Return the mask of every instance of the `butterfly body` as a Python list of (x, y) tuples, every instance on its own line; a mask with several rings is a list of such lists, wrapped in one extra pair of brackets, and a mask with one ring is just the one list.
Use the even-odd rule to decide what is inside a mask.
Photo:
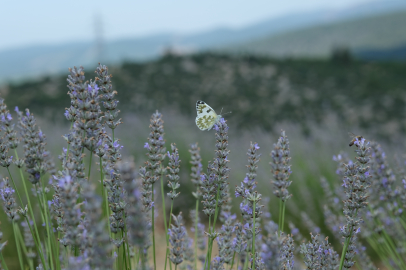
[(208, 105), (203, 101), (198, 100), (196, 103), (197, 116), (195, 122), (199, 129), (204, 130), (211, 130), (216, 123), (220, 120), (222, 116), (221, 115), (217, 115), (215, 111)]

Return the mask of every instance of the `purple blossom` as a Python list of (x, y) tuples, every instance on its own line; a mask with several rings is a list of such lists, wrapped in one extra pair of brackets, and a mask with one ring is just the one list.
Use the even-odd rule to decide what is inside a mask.
[(240, 207), (241, 211), (242, 211), (250, 215), (252, 214), (252, 209), (249, 205), (249, 204), (244, 205), (243, 202), (240, 204)]
[(150, 149), (150, 147), (147, 141), (144, 145), (144, 148), (149, 149)]
[(120, 146), (120, 143), (119, 145), (118, 140), (117, 140), (113, 143), (113, 147), (116, 149), (122, 149), (123, 147), (124, 146)]
[(3, 189), (0, 189), (0, 194), (2, 198), (3, 201), (6, 202), (6, 199), (11, 197), (12, 195), (15, 191), (14, 189), (7, 187)]
[(260, 148), (256, 142), (254, 145), (255, 150), (261, 149)]
[(343, 179), (343, 182), (342, 187), (343, 185), (346, 189), (348, 187), (346, 183), (345, 179)]

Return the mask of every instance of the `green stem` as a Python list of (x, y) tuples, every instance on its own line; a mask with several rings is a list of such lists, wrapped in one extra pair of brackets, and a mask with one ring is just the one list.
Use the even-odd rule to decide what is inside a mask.
[[(66, 157), (70, 156), (69, 155), (70, 142), (69, 144), (68, 142), (67, 151)], [(72, 129), (74, 121), (71, 121), (70, 130)]]
[[(234, 264), (236, 252), (234, 251), (232, 260), (230, 268), (230, 270), (232, 270)], [(238, 268), (238, 263), (237, 265), (237, 270)]]
[(197, 246), (197, 242), (198, 230), (197, 232), (198, 224), (198, 215), (199, 201), (200, 200), (196, 199), (195, 220), (195, 232), (194, 241), (195, 247), (194, 245), (195, 250), (194, 267), (195, 270), (197, 270), (197, 257), (198, 257), (197, 253), (198, 249)]
[[(156, 259), (155, 242), (155, 234), (154, 217), (154, 211), (155, 207), (153, 205), (152, 207), (152, 230), (153, 246), (153, 258), (154, 266), (154, 270), (156, 270)], [(154, 187), (152, 184), (152, 202), (154, 202)]]
[(145, 270), (146, 268), (145, 262), (146, 258), (146, 253), (145, 255), (142, 247), (140, 249), (141, 256), (140, 254), (141, 258), (141, 264), (142, 270)]
[(256, 229), (255, 230), (256, 223), (256, 217), (255, 219), (256, 210), (255, 212), (256, 206), (256, 202), (254, 199), (253, 206), (253, 232), (252, 230), (253, 235), (252, 246), (253, 265), (252, 269), (255, 269), (255, 245)]
[(50, 264), (51, 269), (54, 269), (53, 260), (54, 257), (53, 254), (54, 251), (51, 244), (51, 240), (50, 223), (48, 219), (48, 214), (49, 212), (47, 208), (47, 203), (46, 196), (43, 183), (42, 182), (42, 174), (40, 174), (40, 179), (39, 183), (41, 184), (43, 201), (44, 212), (46, 229), (47, 233), (47, 239), (50, 256), (49, 258)]
[[(129, 252), (130, 248), (128, 240), (128, 235), (129, 234), (125, 233), (125, 243), (127, 246), (127, 254), (129, 265), (129, 269), (132, 269), (131, 263), (130, 250)], [(126, 225), (126, 223), (124, 223), (124, 231), (127, 232)]]
[(21, 252), (21, 249), (20, 244), (17, 238), (16, 224), (14, 218), (12, 223), (13, 229), (15, 240), (18, 256), (19, 263), (20, 265), (20, 269), (24, 269), (23, 264)]
[[(45, 261), (43, 254), (43, 252), (41, 248), (39, 247), (41, 246), (39, 241), (37, 239), (33, 238), (39, 254), (40, 256), (41, 261), (44, 267), (46, 266)], [(33, 235), (33, 231), (29, 221), (28, 217), (26, 217), (26, 221), (28, 225), (32, 235)]]
[[(208, 235), (208, 248), (207, 252), (204, 266), (203, 270), (207, 270), (206, 266), (208, 263), (209, 256), (210, 246), (210, 238)], [(210, 234), (211, 222), (211, 214), (209, 217), (209, 224), (208, 229), (209, 227), (209, 232)]]
[(6, 270), (8, 270), (7, 264), (5, 262), (4, 258), (2, 254), (2, 252), (0, 252), (0, 258), (2, 267)]
[[(349, 243), (350, 243), (353, 231), (353, 226), (351, 226), (350, 234), (349, 237), (346, 238), (345, 241), (341, 257), (340, 262), (339, 270), (343, 270), (342, 269), (344, 263), (345, 255), (347, 251)], [(357, 216), (358, 208), (355, 212), (355, 217)]]
[(92, 158), (93, 154), (92, 151), (90, 151), (89, 164), (88, 179), (89, 182), (90, 180), (91, 169), (92, 163)]
[(9, 174), (11, 181), (12, 179), (13, 186), (18, 196), (20, 203), (21, 207), (23, 207), (23, 205), (24, 205), (18, 190), (13, 178), (10, 172), (9, 167), (7, 167), (7, 170)]
[[(30, 198), (27, 187), (25, 183), (25, 179), (21, 168), (19, 168), (19, 169), (21, 180), (23, 184), (24, 189), (28, 204), (28, 208), (30, 212), (31, 218), (33, 221), (33, 223), (35, 231), (35, 235), (34, 237), (34, 233), (31, 232), (33, 236), (34, 240), (36, 235), (36, 237), (38, 242), (40, 242), (40, 238), (37, 227), (34, 213), (32, 209), (32, 205), (30, 199)], [(36, 246), (38, 253), (43, 254), (42, 248), (40, 245), (36, 245)], [(17, 159), (19, 159), (18, 156), (16, 149), (14, 149), (14, 152)], [(8, 171), (10, 175), (11, 178), (11, 174), (10, 171)], [(29, 222), (27, 218), (27, 223)], [(15, 186), (15, 190), (17, 190)]]
[(220, 192), (220, 185), (218, 185), (216, 198), (215, 213), (214, 221), (212, 229), (213, 233), (214, 232), (216, 224), (216, 222), (218, 215), (219, 210), (218, 205), (219, 196)]
[[(164, 190), (163, 177), (161, 174), (161, 191), (162, 203), (163, 215), (165, 232), (166, 240), (166, 247), (165, 264), (164, 269), (166, 270), (167, 262), (168, 258), (169, 240), (168, 230), (168, 226), (170, 226), (170, 222), (168, 225), (166, 222), (166, 208), (165, 203)], [(171, 269), (171, 264), (169, 264), (170, 266)], [(171, 214), (170, 212), (170, 216), (171, 218)], [(160, 166), (162, 166), (161, 164)]]
[[(166, 233), (167, 246), (166, 251), (165, 268), (166, 270), (166, 262), (168, 257), (169, 247), (169, 235)], [(170, 226), (171, 222), (172, 213), (173, 209), (173, 199), (171, 202), (170, 214), (169, 217), (169, 221), (168, 226)], [(169, 264), (171, 270), (172, 270), (172, 264)]]
[(140, 254), (140, 250), (139, 248), (136, 252), (135, 256), (134, 260), (135, 258), (135, 269), (137, 270), (139, 265)]
[(249, 269), (248, 268), (248, 254), (247, 252), (246, 257), (244, 263), (243, 270)]
[(281, 226), (281, 230), (283, 233), (284, 225), (285, 209), (285, 207), (286, 201), (283, 201), (282, 206), (282, 219)]
[[(220, 185), (218, 185), (216, 198), (215, 213), (213, 225), (211, 229), (211, 234), (214, 233), (217, 219), (219, 211), (218, 203), (220, 191)], [(208, 248), (208, 258), (209, 256), (208, 265), (208, 269), (210, 269), (211, 259), (212, 249), (213, 245), (212, 244), (215, 238), (216, 237), (211, 237), (210, 239), (210, 243), (211, 243)], [(209, 226), (209, 232), (210, 230), (210, 224)]]
[[(128, 269), (127, 265), (126, 250), (126, 246), (127, 240), (126, 243), (123, 243), (123, 258), (125, 266), (125, 269)], [(124, 229), (122, 229), (122, 238), (124, 238)]]
[(211, 258), (213, 245), (214, 239), (212, 236), (209, 241), (209, 249), (210, 251), (208, 261), (208, 268), (206, 269), (210, 270), (211, 262)]
[(377, 241), (373, 235), (371, 237), (367, 238), (366, 239), (368, 243), (379, 257), (388, 269), (393, 270), (393, 269), (390, 264), (386, 257), (388, 256), (383, 256), (383, 254), (387, 253), (382, 249), (381, 245), (377, 244)]
[(281, 219), (282, 207), (282, 201), (280, 200), (279, 208), (279, 212), (278, 227), (278, 234), (279, 238), (281, 234), (281, 221), (282, 217)]
[(119, 247), (117, 247), (117, 251), (116, 264), (116, 270), (120, 270), (119, 263)]
[(384, 228), (382, 231), (387, 244), (389, 249), (390, 249), (392, 254), (395, 254), (396, 257), (399, 262), (403, 267), (403, 269), (406, 269), (406, 266), (403, 260), (400, 256), (398, 252), (397, 251), (396, 247), (389, 235), (386, 232)]

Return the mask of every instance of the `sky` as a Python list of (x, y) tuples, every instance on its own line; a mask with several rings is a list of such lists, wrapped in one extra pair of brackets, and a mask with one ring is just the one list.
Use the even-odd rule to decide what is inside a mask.
[[(54, 44), (95, 40), (97, 30), (105, 40), (135, 37), (139, 37), (162, 33), (173, 33), (178, 34), (195, 33), (209, 30), (219, 27), (229, 27), (238, 28), (267, 19), (281, 16), (292, 13), (325, 9), (338, 9), (362, 3), (372, 2), (374, 0), (342, 0), (338, 1), (320, 0), (199, 0), (135, 0), (131, 1), (117, 0), (113, 1), (101, 0), (96, 1), (80, 0), (23, 0), (19, 1), (2, 1), (0, 12), (0, 50), (36, 45)], [(100, 23), (96, 31), (96, 22)]]

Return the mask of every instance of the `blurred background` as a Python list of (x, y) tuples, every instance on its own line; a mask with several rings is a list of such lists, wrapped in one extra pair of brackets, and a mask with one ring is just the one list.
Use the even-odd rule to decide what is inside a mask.
[[(124, 157), (133, 156), (138, 167), (145, 161), (145, 151), (142, 147), (148, 135), (149, 116), (157, 109), (164, 113), (167, 147), (173, 142), (177, 144), (182, 162), (182, 180), (184, 188), (175, 212), (192, 202), (188, 148), (190, 143), (198, 142), (202, 149), (203, 165), (213, 158), (214, 140), (212, 133), (200, 131), (194, 124), (196, 100), (204, 100), (219, 113), (231, 111), (226, 117), (230, 126), (231, 172), (230, 177), (231, 187), (243, 180), (245, 174), (246, 154), (250, 141), (258, 142), (263, 153), (258, 175), (259, 186), (268, 191), (270, 209), (277, 213), (278, 204), (272, 193), (269, 169), (270, 153), (281, 129), (285, 130), (291, 141), (292, 163), (292, 201), (287, 204), (287, 220), (295, 223), (308, 235), (301, 221), (301, 212), (306, 211), (312, 220), (328, 234), (324, 224), (322, 210), (324, 199), (319, 179), (324, 176), (332, 188), (341, 181), (335, 174), (336, 166), (331, 157), (343, 150), (353, 154), (347, 133), (352, 132), (382, 143), (386, 147), (390, 161), (403, 156), (406, 108), (406, 0), (351, 0), (333, 1), (313, 0), (191, 1), (184, 0), (126, 1), (57, 1), (45, 0), (40, 2), (26, 1), (5, 1), (0, 11), (0, 95), (11, 110), (16, 106), (30, 109), (39, 119), (40, 125), (49, 138), (48, 146), (55, 158), (66, 145), (61, 136), (69, 130), (69, 124), (62, 114), (70, 104), (66, 79), (69, 67), (85, 66), (87, 80), (94, 78), (94, 71), (99, 61), (109, 67), (114, 87), (117, 91), (124, 123), (116, 131), (124, 146)], [(0, 220), (7, 222), (3, 212)]]

